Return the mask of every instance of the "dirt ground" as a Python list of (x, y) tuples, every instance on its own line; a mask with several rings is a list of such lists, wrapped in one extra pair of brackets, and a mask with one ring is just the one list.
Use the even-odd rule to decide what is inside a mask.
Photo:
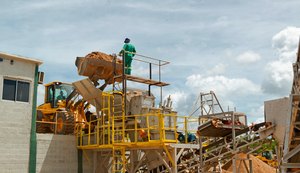
[[(252, 162), (253, 173), (276, 173), (276, 169), (270, 166), (259, 159), (252, 155), (250, 155), (250, 160), (251, 158)], [(240, 173), (247, 173), (246, 167), (244, 166), (244, 162), (239, 160), (237, 160), (236, 163), (236, 171)], [(232, 163), (227, 170), (223, 170), (223, 173), (231, 173), (233, 171), (232, 167)], [(247, 155), (243, 153), (239, 153), (241, 154), (238, 154), (238, 158), (243, 158), (243, 159), (247, 158)], [(248, 160), (244, 160), (248, 168), (249, 166), (249, 162)]]

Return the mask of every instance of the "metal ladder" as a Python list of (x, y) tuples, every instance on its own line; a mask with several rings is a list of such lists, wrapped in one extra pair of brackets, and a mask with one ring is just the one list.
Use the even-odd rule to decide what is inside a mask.
[(224, 112), (214, 92), (212, 91), (208, 92), (210, 93), (200, 93), (200, 99), (201, 115), (208, 115), (218, 113), (216, 112), (220, 113)]
[(113, 111), (112, 118), (112, 130), (113, 134), (112, 139), (113, 139), (113, 143), (120, 143), (124, 142), (125, 138), (125, 114), (124, 101), (124, 97), (122, 93), (120, 92), (116, 93), (113, 93), (113, 98), (112, 113)]
[(114, 146), (113, 149), (113, 153), (112, 151), (113, 156), (112, 171), (112, 173), (125, 173), (126, 171), (126, 161), (127, 163), (125, 153), (126, 151), (124, 147)]

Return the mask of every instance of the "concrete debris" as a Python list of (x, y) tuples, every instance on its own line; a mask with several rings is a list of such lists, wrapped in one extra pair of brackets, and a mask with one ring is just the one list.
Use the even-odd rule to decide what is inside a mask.
[[(252, 161), (252, 167), (254, 172), (257, 173), (275, 173), (276, 171), (276, 169), (267, 164), (261, 160), (250, 154), (250, 157), (249, 157)], [(244, 164), (242, 160), (244, 159), (247, 166), (249, 170), (249, 161), (245, 159), (247, 159), (247, 154), (241, 153), (237, 155), (237, 158), (242, 159), (236, 161), (236, 171), (240, 173), (247, 173), (247, 169)], [(232, 166), (232, 162), (227, 163), (229, 164), (223, 166), (223, 169), (228, 173), (229, 173), (228, 171), (232, 172), (233, 171)]]

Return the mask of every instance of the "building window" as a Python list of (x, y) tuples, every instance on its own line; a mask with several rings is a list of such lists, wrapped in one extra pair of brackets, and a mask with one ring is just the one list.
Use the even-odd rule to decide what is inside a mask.
[(19, 81), (18, 80), (4, 79), (3, 86), (3, 92), (2, 99), (5, 100), (17, 101), (24, 102), (29, 102), (29, 86), (30, 86), (29, 82)]

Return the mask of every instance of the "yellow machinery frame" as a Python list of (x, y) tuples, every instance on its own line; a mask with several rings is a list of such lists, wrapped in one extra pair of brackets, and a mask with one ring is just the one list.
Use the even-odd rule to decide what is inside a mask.
[[(88, 127), (88, 133), (84, 133), (82, 126), (78, 129), (77, 136), (77, 145), (78, 149), (89, 150), (98, 149), (108, 149), (112, 150), (112, 157), (123, 158), (118, 160), (123, 160), (122, 163), (126, 164), (124, 160), (126, 149), (147, 149), (151, 148), (155, 149), (163, 149), (173, 166), (175, 162), (168, 150), (169, 145), (180, 143), (177, 139), (177, 132), (181, 132), (185, 134), (185, 144), (188, 144), (188, 133), (196, 133), (196, 128), (192, 129), (189, 129), (189, 124), (194, 123), (198, 125), (198, 119), (192, 119), (186, 116), (178, 116), (175, 114), (165, 114), (160, 112), (160, 111), (138, 115), (125, 115), (124, 106), (124, 98), (122, 94), (122, 115), (116, 116), (114, 114), (115, 109), (114, 102), (115, 98), (114, 97), (115, 92), (103, 92), (101, 97), (102, 101), (102, 107), (98, 113), (98, 118), (95, 120), (87, 123)], [(146, 121), (143, 128), (139, 126), (142, 118)], [(172, 119), (171, 123), (168, 125), (165, 124), (165, 118)], [(121, 155), (116, 154), (115, 150), (121, 151)], [(142, 131), (144, 134), (144, 139), (139, 135)], [(153, 120), (157, 120), (158, 124), (153, 124)], [(123, 171), (118, 171), (114, 168), (113, 172), (121, 172)], [(129, 134), (134, 135), (129, 139)], [(153, 134), (157, 136), (153, 138)], [(130, 125), (130, 128), (127, 126)]]

